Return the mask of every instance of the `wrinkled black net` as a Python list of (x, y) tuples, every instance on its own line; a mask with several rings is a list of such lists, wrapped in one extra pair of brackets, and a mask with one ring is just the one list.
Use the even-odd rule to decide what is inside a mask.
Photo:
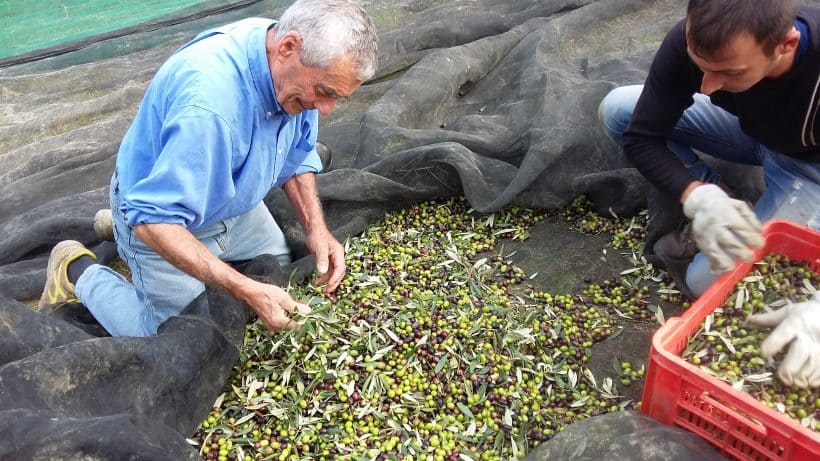
[[(207, 414), (239, 357), (248, 308), (225, 295), (208, 291), (193, 302), (183, 315), (165, 322), (157, 335), (146, 338), (110, 338), (80, 306), (68, 306), (55, 317), (37, 313), (21, 302), (40, 296), (49, 249), (60, 240), (73, 238), (89, 245), (104, 258), (114, 254), (109, 244), (97, 243), (91, 222), (96, 211), (107, 206), (107, 190), (118, 146), (155, 71), (174, 49), (202, 29), (249, 16), (276, 17), (283, 9), (278, 2), (260, 1), (243, 8), (108, 39), (49, 57), (0, 68), (0, 198), (0, 425), (6, 442), (0, 443), (1, 459), (55, 458), (78, 459), (196, 459), (197, 453), (186, 442)], [(380, 65), (378, 75), (324, 121), (318, 137), (332, 155), (317, 183), (329, 226), (340, 239), (356, 234), (387, 211), (423, 200), (463, 194), (477, 211), (492, 211), (509, 204), (545, 209), (559, 208), (584, 193), (600, 211), (628, 215), (646, 207), (647, 184), (602, 132), (596, 111), (603, 96), (616, 85), (642, 82), (654, 51), (668, 28), (684, 14), (685, 0), (411, 0), (362, 3), (375, 18), (380, 31)], [(265, 200), (291, 242), (296, 262), (281, 269), (272, 258), (260, 258), (241, 268), (247, 273), (279, 284), (308, 274), (312, 264), (304, 248), (304, 236), (282, 192), (274, 189)]]
[(643, 415), (630, 411), (623, 411), (589, 418), (571, 425), (537, 448), (526, 457), (526, 461), (595, 461), (604, 459), (621, 460), (718, 461), (726, 459), (715, 451), (707, 442), (696, 435), (676, 428), (663, 425)]

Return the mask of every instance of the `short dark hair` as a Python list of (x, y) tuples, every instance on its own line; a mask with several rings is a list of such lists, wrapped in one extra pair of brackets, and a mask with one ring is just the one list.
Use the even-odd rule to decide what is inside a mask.
[(708, 57), (718, 53), (738, 35), (745, 32), (751, 34), (762, 47), (765, 53), (771, 57), (775, 48), (785, 37), (793, 25), (797, 14), (797, 0), (690, 0), (688, 5), (686, 35), (688, 46), (698, 55)]

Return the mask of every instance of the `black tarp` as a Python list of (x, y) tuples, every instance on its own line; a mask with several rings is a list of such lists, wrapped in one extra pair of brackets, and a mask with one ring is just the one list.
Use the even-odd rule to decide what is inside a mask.
[(571, 425), (537, 448), (525, 457), (525, 461), (596, 461), (605, 459), (618, 460), (663, 461), (721, 461), (727, 459), (716, 452), (714, 448), (698, 436), (682, 429), (666, 426), (633, 411), (623, 411), (589, 418)]

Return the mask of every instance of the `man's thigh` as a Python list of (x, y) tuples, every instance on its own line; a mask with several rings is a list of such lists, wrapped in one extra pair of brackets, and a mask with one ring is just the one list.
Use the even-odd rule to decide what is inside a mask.
[(226, 229), (226, 247), (219, 257), (226, 261), (236, 261), (249, 260), (263, 254), (269, 254), (275, 256), (281, 265), (291, 262), (290, 250), (283, 232), (276, 222), (265, 204), (261, 202), (254, 209), (243, 215), (225, 221)]
[[(157, 326), (170, 317), (181, 313), (194, 298), (204, 291), (204, 284), (193, 277), (178, 269), (140, 240), (135, 234), (132, 229), (124, 225), (118, 226), (115, 219), (115, 229), (118, 234), (117, 238), (118, 250), (121, 257), (128, 265), (131, 272), (132, 282), (139, 298), (155, 320)], [(212, 238), (210, 242), (204, 241), (211, 251), (216, 244)]]
[[(762, 160), (759, 154), (759, 143), (743, 132), (736, 116), (713, 104), (707, 95), (695, 94), (693, 98), (693, 104), (684, 111), (668, 138), (670, 149), (688, 166), (695, 161), (691, 149), (695, 149), (711, 156), (732, 162), (753, 165), (760, 165)], [(642, 84), (615, 88), (606, 96), (599, 109), (605, 132), (620, 145), (622, 145), (622, 134), (630, 122), (636, 105), (643, 89)]]
[(741, 128), (737, 117), (712, 103), (708, 96), (701, 94), (695, 94), (693, 104), (686, 109), (670, 135), (669, 141), (682, 144), (714, 157), (731, 162), (749, 165), (761, 165), (760, 143), (745, 133)]
[(763, 170), (766, 189), (762, 196), (755, 205), (755, 212), (761, 221), (772, 219), (782, 219), (789, 220), (816, 230), (820, 230), (820, 164), (803, 161), (767, 150), (764, 154)]

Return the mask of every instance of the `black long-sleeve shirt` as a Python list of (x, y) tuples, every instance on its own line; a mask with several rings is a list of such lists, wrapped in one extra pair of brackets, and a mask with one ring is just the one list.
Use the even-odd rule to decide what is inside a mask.
[[(820, 102), (820, 9), (801, 7), (797, 16), (809, 26), (809, 47), (791, 70), (777, 79), (766, 78), (744, 92), (735, 93), (719, 90), (710, 95), (711, 102), (737, 116), (744, 132), (773, 151), (811, 162), (820, 162), (820, 123), (818, 113)], [(684, 21), (680, 21), (667, 35), (655, 56), (632, 119), (623, 136), (625, 154), (644, 176), (657, 187), (678, 197), (695, 178), (667, 147), (667, 138), (686, 108), (693, 104), (693, 94), (699, 91), (703, 73), (687, 55)]]

